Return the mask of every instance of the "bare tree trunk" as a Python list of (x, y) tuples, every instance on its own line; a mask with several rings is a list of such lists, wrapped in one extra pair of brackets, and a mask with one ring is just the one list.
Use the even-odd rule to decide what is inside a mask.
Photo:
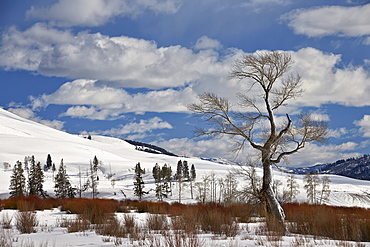
[(263, 201), (265, 202), (266, 212), (270, 215), (276, 220), (280, 223), (283, 223), (285, 218), (285, 214), (283, 209), (277, 199), (273, 191), (272, 184), (273, 186), (272, 175), (272, 168), (271, 163), (270, 163), (268, 158), (263, 157), (263, 182), (261, 194)]

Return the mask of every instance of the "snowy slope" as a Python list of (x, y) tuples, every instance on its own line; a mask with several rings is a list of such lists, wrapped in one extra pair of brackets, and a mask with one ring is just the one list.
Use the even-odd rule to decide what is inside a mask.
[[(0, 199), (9, 197), (8, 189), (12, 169), (3, 170), (2, 163), (7, 162), (13, 166), (17, 160), (23, 161), (25, 156), (33, 155), (43, 166), (46, 162), (47, 154), (50, 154), (57, 168), (62, 158), (70, 176), (72, 184), (76, 186), (79, 182), (78, 174), (81, 170), (83, 180), (91, 160), (96, 156), (102, 162), (99, 168), (99, 183), (98, 187), (99, 197), (121, 199), (125, 198), (122, 192), (129, 198), (134, 199), (132, 192), (133, 184), (133, 168), (139, 161), (141, 165), (147, 172), (144, 178), (146, 191), (154, 188), (154, 182), (151, 173), (153, 166), (157, 163), (161, 166), (166, 163), (175, 171), (177, 163), (180, 159), (188, 161), (189, 165), (194, 164), (197, 171), (197, 182), (202, 180), (203, 175), (213, 172), (219, 177), (224, 177), (231, 170), (235, 168), (230, 165), (220, 164), (195, 158), (185, 158), (156, 154), (152, 154), (136, 150), (134, 146), (120, 139), (101, 136), (94, 136), (89, 140), (79, 136), (66, 133), (17, 116), (0, 108)], [(370, 191), (370, 181), (357, 180), (334, 175), (330, 175), (332, 193), (329, 204), (341, 206), (357, 206), (370, 208), (370, 195), (366, 192)], [(44, 186), (49, 195), (53, 195), (53, 176), (52, 171), (45, 172), (46, 179)], [(301, 192), (298, 196), (298, 201), (306, 201), (306, 195), (303, 188), (303, 175), (296, 175)], [(281, 189), (285, 188), (286, 174), (276, 170), (274, 178), (282, 181)], [(194, 202), (190, 198), (190, 188), (183, 188), (182, 202)], [(155, 200), (154, 191), (144, 198)], [(167, 200), (178, 200), (175, 186), (174, 195)], [(112, 179), (117, 180), (113, 185), (107, 174), (114, 174)], [(83, 196), (89, 196), (88, 192)], [(263, 173), (258, 170), (259, 175)]]

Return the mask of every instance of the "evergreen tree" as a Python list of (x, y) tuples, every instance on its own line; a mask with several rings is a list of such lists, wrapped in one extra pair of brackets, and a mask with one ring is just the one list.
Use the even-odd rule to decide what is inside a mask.
[(184, 160), (183, 162), (182, 169), (182, 173), (183, 179), (185, 179), (189, 180), (190, 176), (188, 162)]
[(73, 189), (70, 183), (68, 174), (67, 174), (65, 165), (63, 164), (63, 160), (62, 158), (58, 172), (55, 178), (55, 196), (58, 198), (74, 198), (76, 194), (75, 189), (74, 187)]
[(175, 178), (178, 182), (179, 179), (182, 179), (183, 175), (182, 177), (183, 173), (183, 164), (181, 160), (179, 160), (177, 164), (176, 175), (175, 173)]
[(10, 193), (10, 197), (14, 197), (21, 196), (25, 195), (26, 191), (26, 179), (24, 175), (24, 171), (22, 165), (23, 164), (19, 161), (17, 161), (13, 168), (13, 172), (11, 176), (10, 183), (10, 188), (9, 186)]
[(189, 177), (191, 192), (191, 199), (193, 199), (193, 181), (195, 180), (196, 176), (196, 172), (194, 164), (192, 164), (191, 167)]
[(164, 190), (167, 196), (169, 195), (167, 194), (171, 194), (172, 197), (172, 171), (171, 166), (169, 166), (166, 164), (164, 164), (162, 168), (162, 174), (164, 181)]
[(182, 187), (183, 173), (183, 164), (181, 160), (179, 160), (177, 165), (176, 178), (178, 182), (179, 201), (180, 204), (181, 202)]
[(51, 156), (49, 153), (47, 156), (46, 165), (47, 169), (50, 169), (52, 166), (52, 161)]
[(146, 192), (142, 189), (144, 189), (144, 182), (142, 176), (144, 174), (144, 170), (142, 168), (141, 170), (140, 162), (136, 164), (135, 169), (135, 174), (134, 189), (134, 195), (136, 196), (141, 200), (143, 196)]
[(191, 165), (190, 174), (190, 180), (193, 181), (196, 179), (196, 170), (194, 164)]
[(157, 199), (161, 201), (163, 200), (163, 187), (162, 183), (163, 177), (162, 171), (157, 162), (153, 168), (152, 173), (155, 181), (156, 187), (156, 189), (155, 190)]
[(32, 156), (31, 161), (30, 169), (29, 173), (28, 184), (29, 195), (35, 195), (37, 196), (46, 197), (46, 193), (43, 189), (44, 178), (44, 174), (42, 168), (41, 169), (41, 164), (42, 163), (38, 162), (36, 164), (34, 156)]
[(98, 169), (99, 161), (96, 156), (94, 156), (93, 163), (93, 169), (95, 173), (96, 173)]
[(161, 169), (159, 165), (158, 164), (157, 162), (153, 168), (152, 173), (152, 174), (155, 181), (155, 183), (159, 183), (161, 180)]

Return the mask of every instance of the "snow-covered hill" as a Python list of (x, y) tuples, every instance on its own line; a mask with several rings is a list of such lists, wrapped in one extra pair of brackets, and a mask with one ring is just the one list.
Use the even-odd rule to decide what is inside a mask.
[[(173, 172), (179, 160), (187, 160), (189, 165), (194, 164), (197, 172), (197, 181), (202, 181), (202, 177), (213, 172), (219, 177), (225, 177), (229, 171), (235, 169), (232, 165), (222, 164), (196, 158), (189, 158), (177, 157), (160, 154), (153, 154), (136, 150), (134, 146), (125, 141), (116, 138), (101, 136), (92, 136), (92, 140), (63, 132), (17, 116), (0, 108), (0, 198), (7, 198), (10, 178), (12, 170), (3, 168), (2, 164), (6, 162), (13, 166), (17, 160), (23, 161), (25, 156), (33, 155), (43, 166), (49, 153), (57, 168), (62, 158), (73, 185), (77, 185), (79, 181), (78, 173), (86, 174), (92, 159), (96, 156), (101, 162), (99, 169), (99, 183), (98, 187), (99, 197), (125, 199), (124, 195), (131, 199), (135, 199), (132, 192), (133, 184), (133, 169), (136, 163), (140, 162), (141, 166), (147, 171), (144, 179), (146, 191), (154, 188), (154, 181), (151, 173), (153, 166), (157, 163), (161, 166), (165, 164), (171, 165)], [(331, 194), (329, 204), (343, 206), (358, 206), (370, 208), (370, 197), (367, 193), (370, 189), (370, 181), (357, 180), (334, 175), (329, 175), (331, 182)], [(53, 195), (53, 173), (47, 170), (44, 188), (49, 195)], [(303, 175), (297, 175), (297, 180), (301, 191), (297, 198), (300, 202), (306, 200), (306, 194), (303, 188)], [(183, 188), (182, 202), (194, 202), (190, 197), (190, 187)], [(275, 177), (283, 183), (281, 189), (285, 188), (286, 174), (276, 170)], [(175, 185), (173, 196), (167, 199), (174, 202), (178, 199)], [(155, 200), (155, 193), (151, 192), (144, 199)], [(109, 180), (109, 174), (114, 174)], [(240, 180), (241, 186), (244, 181)], [(89, 193), (83, 195), (88, 197)], [(259, 174), (263, 173), (258, 169)], [(115, 182), (111, 183), (113, 178)]]

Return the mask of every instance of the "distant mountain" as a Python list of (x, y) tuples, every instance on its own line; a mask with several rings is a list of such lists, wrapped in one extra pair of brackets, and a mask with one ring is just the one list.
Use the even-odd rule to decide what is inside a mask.
[(340, 175), (352, 178), (364, 180), (370, 180), (370, 155), (364, 155), (360, 157), (339, 160), (333, 163), (317, 165), (305, 168), (297, 168), (293, 169), (294, 173), (299, 174), (303, 174), (307, 172), (311, 172), (316, 171), (321, 174), (331, 174)]

